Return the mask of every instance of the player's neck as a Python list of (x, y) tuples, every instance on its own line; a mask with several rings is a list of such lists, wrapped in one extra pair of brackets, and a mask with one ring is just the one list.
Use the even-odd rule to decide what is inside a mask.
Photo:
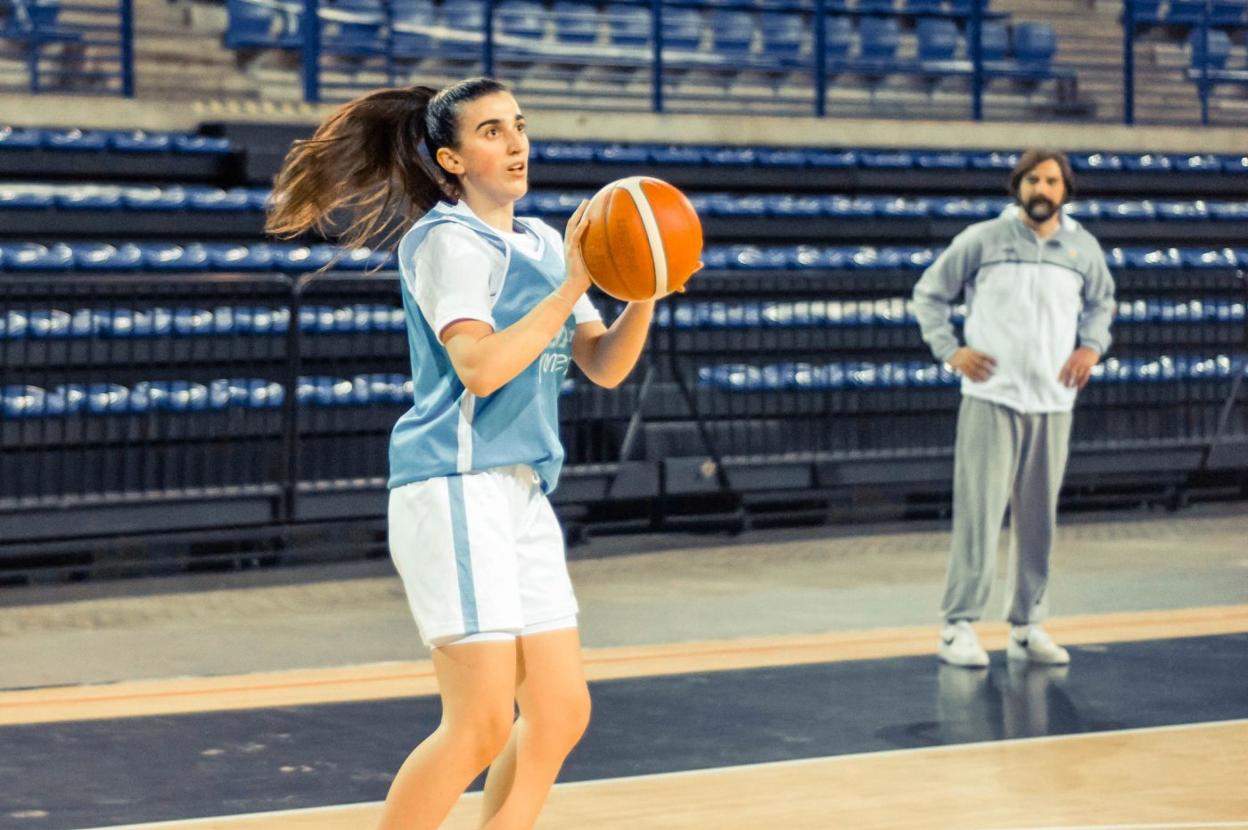
[(509, 200), (501, 203), (477, 194), (465, 194), (463, 200), (477, 217), (489, 227), (505, 232), (512, 232), (514, 228), (514, 202)]

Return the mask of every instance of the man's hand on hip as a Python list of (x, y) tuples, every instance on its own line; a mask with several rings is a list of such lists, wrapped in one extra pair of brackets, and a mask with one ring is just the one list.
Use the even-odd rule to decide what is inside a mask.
[(951, 368), (975, 382), (982, 382), (991, 377), (995, 368), (995, 360), (990, 356), (967, 347), (961, 347), (946, 361)]
[(1070, 356), (1059, 373), (1059, 381), (1067, 387), (1082, 389), (1087, 383), (1091, 375), (1091, 369), (1099, 362), (1100, 356), (1098, 352), (1089, 347), (1079, 347)]

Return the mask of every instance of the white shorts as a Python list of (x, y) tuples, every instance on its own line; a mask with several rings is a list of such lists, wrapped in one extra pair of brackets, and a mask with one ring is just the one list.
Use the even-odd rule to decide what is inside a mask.
[(411, 610), (426, 645), (441, 644), (482, 632), (522, 633), (577, 614), (578, 608), (567, 570), (562, 530), (533, 470), (525, 464), (479, 472), (426, 480), (391, 489), (388, 514), (390, 554), (402, 579)]

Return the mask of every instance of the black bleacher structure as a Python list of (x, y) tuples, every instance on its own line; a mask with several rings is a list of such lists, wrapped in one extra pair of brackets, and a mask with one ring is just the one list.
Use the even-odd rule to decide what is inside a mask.
[[(210, 124), (197, 136), (0, 129), (0, 483), (0, 582), (73, 575), (223, 565), (383, 550), (387, 436), (410, 396), (406, 340), (391, 259), (385, 251), (342, 251), (320, 239), (274, 244), (260, 234), (267, 187), (285, 148), (306, 129)], [(684, 187), (704, 218), (707, 266), (685, 293), (662, 301), (646, 358), (621, 389), (599, 390), (572, 373), (563, 397), (563, 435), (569, 463), (554, 500), (571, 533), (818, 521), (947, 511), (957, 380), (931, 361), (906, 302), (917, 277), (958, 230), (1001, 211), (1011, 153), (853, 149), (705, 147), (548, 142), (535, 144), (531, 191), (521, 208), (559, 226), (582, 196), (615, 177), (649, 172)], [(1075, 153), (1083, 198), (1072, 210), (1104, 244), (1119, 287), (1115, 345), (1079, 402), (1065, 504), (1181, 504), (1191, 498), (1248, 496), (1248, 328), (1244, 272), (1248, 263), (1248, 156)], [(607, 317), (619, 308), (599, 295)]]

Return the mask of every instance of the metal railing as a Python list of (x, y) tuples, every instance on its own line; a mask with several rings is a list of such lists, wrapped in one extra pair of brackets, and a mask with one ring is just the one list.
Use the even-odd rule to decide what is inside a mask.
[[(579, 42), (539, 36), (509, 22), (508, 14), (536, 14), (534, 8), (492, 0), (482, 0), (466, 19), (451, 21), (435, 14), (431, 4), (414, 6), (393, 1), (330, 5), (314, 0), (275, 3), (271, 0), (233, 0), (232, 5), (272, 9), (275, 23), (269, 32), (271, 46), (300, 50), (303, 98), (311, 102), (352, 96), (383, 83), (396, 84), (414, 77), (424, 61), (443, 61), (456, 67), (451, 73), (496, 75), (502, 68), (523, 92), (526, 80), (567, 82), (567, 92), (588, 108), (593, 107), (574, 73), (586, 67), (619, 73), (617, 86), (637, 88), (636, 79), (647, 78), (644, 106), (652, 112), (669, 112), (695, 102), (699, 111), (711, 111), (720, 97), (731, 106), (746, 102), (783, 113), (829, 115), (829, 92), (838, 75), (861, 76), (868, 87), (883, 78), (901, 75), (932, 87), (943, 79), (956, 78), (967, 83), (965, 114), (979, 121), (985, 117), (985, 92), (994, 77), (1030, 85), (1056, 80), (1059, 99), (1074, 99), (1075, 77), (1069, 68), (1021, 63), (999, 56), (986, 60), (983, 41), (986, 21), (1003, 21), (1008, 15), (988, 10), (986, 0), (969, 3), (966, 11), (849, 8), (840, 0), (812, 0), (807, 4), (775, 4), (763, 8), (746, 2), (709, 4), (703, 0), (620, 0), (609, 4), (602, 21), (610, 29), (615, 15), (634, 15), (627, 38), (613, 31), (601, 39)], [(947, 59), (896, 58), (895, 43), (890, 58), (851, 56), (849, 43), (829, 39), (828, 20), (902, 20), (907, 26), (920, 20), (948, 21), (963, 28), (952, 47), (965, 42), (965, 58), (950, 52)], [(796, 21), (801, 31), (790, 54), (778, 49), (718, 51), (679, 41), (667, 24), (689, 10), (714, 16), (738, 13)], [(731, 78), (751, 71), (763, 77), (754, 93), (727, 93)], [(603, 88), (602, 95), (613, 107), (628, 109), (641, 103), (637, 93)], [(675, 92), (675, 85), (696, 72), (714, 76), (698, 92)], [(586, 19), (599, 20), (593, 0), (569, 0), (585, 7)], [(249, 45), (261, 45), (265, 35), (258, 24)], [(240, 28), (232, 40), (244, 43)], [(567, 3), (555, 14), (568, 14)]]
[(1195, 16), (1188, 14), (1178, 17), (1169, 12), (1164, 18), (1160, 14), (1160, 3), (1155, 0), (1123, 0), (1122, 30), (1123, 34), (1123, 122), (1130, 125), (1136, 122), (1136, 82), (1135, 49), (1138, 39), (1160, 29), (1169, 37), (1187, 30), (1191, 63), (1185, 71), (1188, 80), (1194, 83), (1200, 103), (1200, 123), (1207, 127), (1210, 123), (1210, 100), (1219, 84), (1248, 89), (1248, 65), (1235, 69), (1214, 69), (1210, 49), (1212, 32), (1248, 32), (1248, 5), (1229, 4), (1231, 12), (1224, 16), (1219, 14), (1221, 5), (1213, 0), (1204, 0)]
[(8, 71), (0, 70), (0, 86), (23, 90), (33, 94), (49, 92), (134, 97), (133, 20), (133, 0), (77, 0), (70, 2), (39, 0), (0, 0), (0, 56), (7, 57)]

